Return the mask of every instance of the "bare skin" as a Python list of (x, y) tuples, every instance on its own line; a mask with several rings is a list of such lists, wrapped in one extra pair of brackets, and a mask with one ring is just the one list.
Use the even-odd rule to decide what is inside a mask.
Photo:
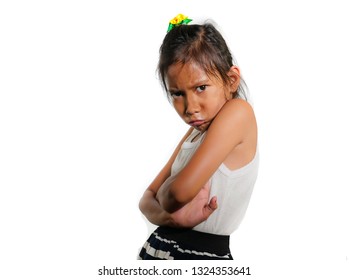
[[(209, 179), (223, 162), (231, 170), (242, 167), (252, 160), (256, 152), (257, 134), (257, 126), (252, 107), (246, 101), (239, 99), (231, 99), (232, 93), (236, 92), (240, 81), (240, 71), (235, 65), (227, 72), (232, 82), (227, 86), (223, 85), (222, 81), (216, 77), (207, 75), (200, 67), (193, 63), (171, 65), (167, 74), (167, 84), (172, 97), (174, 108), (182, 119), (188, 124), (192, 126), (180, 142), (166, 165), (146, 190), (139, 205), (142, 212), (150, 222), (159, 225), (186, 227), (192, 227), (207, 219), (218, 206), (216, 197), (209, 199)], [(206, 132), (205, 138), (186, 166), (174, 177), (170, 177), (171, 167), (182, 144), (194, 129), (202, 133)]]

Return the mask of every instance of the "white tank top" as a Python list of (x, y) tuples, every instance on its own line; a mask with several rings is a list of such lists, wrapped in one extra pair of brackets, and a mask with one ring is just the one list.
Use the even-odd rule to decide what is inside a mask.
[[(259, 161), (258, 151), (257, 151), (253, 160), (246, 165), (238, 169), (231, 170), (222, 163), (211, 178), (211, 184), (210, 197), (217, 196), (218, 207), (208, 219), (193, 228), (195, 230), (208, 233), (223, 235), (229, 235), (237, 229), (241, 222), (246, 212), (251, 196), (255, 182), (257, 178)], [(188, 162), (203, 140), (205, 133), (193, 143), (192, 140), (198, 133), (195, 129), (193, 132), (183, 144), (172, 166), (171, 172), (171, 176), (176, 175)]]

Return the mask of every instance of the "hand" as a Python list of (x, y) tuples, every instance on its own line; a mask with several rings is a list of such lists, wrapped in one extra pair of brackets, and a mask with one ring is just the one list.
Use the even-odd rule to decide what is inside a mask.
[(210, 184), (208, 181), (205, 185), (195, 197), (192, 201), (188, 203), (184, 206), (171, 214), (171, 218), (173, 222), (175, 227), (186, 227), (191, 228), (199, 224), (207, 219), (218, 207), (217, 202), (217, 196), (212, 197), (209, 202), (210, 188)]

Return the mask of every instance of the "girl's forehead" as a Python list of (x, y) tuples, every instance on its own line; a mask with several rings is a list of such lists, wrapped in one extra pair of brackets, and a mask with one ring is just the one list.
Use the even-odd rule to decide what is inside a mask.
[(196, 63), (192, 62), (188, 62), (184, 64), (182, 63), (178, 63), (171, 65), (168, 69), (166, 77), (167, 83), (170, 85), (174, 83), (184, 83), (195, 84), (197, 80), (210, 79), (204, 69)]
[(190, 61), (185, 63), (178, 62), (173, 64), (169, 66), (168, 71), (168, 75), (174, 75), (179, 74), (183, 71), (191, 72), (195, 72), (199, 71), (199, 72), (203, 71), (203, 69), (199, 64), (195, 62)]
[(201, 85), (209, 83), (213, 83), (217, 85), (223, 85), (222, 79), (217, 75), (217, 76), (211, 73), (207, 73), (207, 70), (195, 62), (188, 62), (186, 63), (178, 63), (171, 65), (168, 69), (166, 76), (166, 83), (168, 89), (175, 89), (194, 88)]

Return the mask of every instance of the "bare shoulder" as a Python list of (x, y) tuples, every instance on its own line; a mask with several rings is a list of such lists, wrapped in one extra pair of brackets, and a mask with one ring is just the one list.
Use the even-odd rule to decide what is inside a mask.
[(257, 124), (252, 106), (244, 100), (238, 99), (234, 99), (229, 101), (224, 105), (212, 124), (211, 136), (217, 140), (215, 142), (219, 141), (221, 146), (226, 146), (226, 156), (223, 163), (230, 169), (233, 170), (244, 166), (254, 158), (257, 144)]
[(224, 115), (228, 115), (236, 117), (245, 117), (243, 118), (250, 117), (254, 117), (254, 112), (252, 106), (246, 101), (242, 99), (232, 99), (227, 102), (222, 108), (219, 114), (219, 115), (223, 113)]
[(223, 129), (232, 128), (236, 133), (236, 129), (240, 129), (245, 128), (245, 129), (256, 123), (254, 111), (251, 105), (247, 101), (240, 99), (232, 99), (227, 102), (222, 108), (216, 117), (212, 125)]

